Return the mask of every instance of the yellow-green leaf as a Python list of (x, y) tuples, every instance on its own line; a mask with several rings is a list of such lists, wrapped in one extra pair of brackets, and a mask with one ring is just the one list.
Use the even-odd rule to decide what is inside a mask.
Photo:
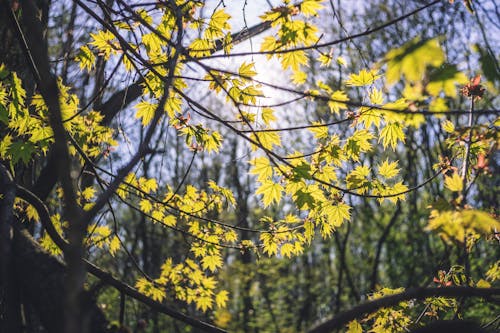
[(370, 93), (370, 103), (374, 105), (384, 104), (384, 100), (383, 95), (381, 90), (375, 88), (374, 87)]
[(444, 120), (441, 125), (442, 125), (443, 130), (444, 130), (448, 133), (453, 133), (455, 131), (455, 127), (453, 123), (452, 122), (448, 120)]
[(372, 70), (368, 71), (368, 70), (363, 69), (358, 73), (360, 74), (350, 74), (348, 80), (346, 80), (346, 85), (351, 86), (363, 86), (372, 84), (375, 81), (381, 77), (381, 75), (377, 74), (377, 70)]
[(320, 3), (324, 0), (304, 0), (300, 5), (300, 12), (306, 16), (312, 16), (317, 15), (318, 10), (322, 9), (323, 7)]
[(388, 179), (394, 177), (398, 174), (400, 170), (398, 167), (398, 161), (396, 161), (389, 163), (386, 159), (379, 167), (378, 171), (380, 175)]
[[(249, 137), (255, 141), (256, 141), (257, 145), (269, 150), (273, 148), (273, 145), (280, 146), (281, 146), (281, 140), (280, 135), (276, 132), (260, 132), (256, 133), (252, 133)], [(255, 146), (251, 147), (255, 150), (256, 148)]]
[(120, 240), (116, 235), (114, 235), (109, 243), (109, 251), (112, 256), (115, 256), (116, 253), (119, 249), (121, 245)]
[(142, 125), (145, 126), (149, 124), (153, 118), (157, 107), (156, 105), (146, 101), (140, 101), (135, 107), (137, 111), (135, 116), (137, 119), (141, 119)]
[(335, 205), (329, 204), (323, 207), (321, 211), (322, 214), (327, 216), (328, 220), (328, 223), (336, 227), (340, 227), (344, 220), (350, 220), (350, 206), (344, 203), (339, 203)]
[(321, 53), (319, 57), (318, 58), (319, 63), (320, 61), (321, 66), (328, 67), (330, 64), (333, 58), (331, 54), (329, 54)]
[(215, 300), (217, 307), (222, 308), (226, 307), (226, 304), (228, 300), (228, 296), (229, 294), (226, 290), (222, 290), (216, 295)]
[(267, 181), (266, 181), (256, 190), (256, 194), (262, 194), (263, 198), (262, 199), (264, 206), (267, 207), (274, 202), (279, 203), (280, 202), (283, 189), (283, 186), (278, 183), (273, 182), (269, 180)]
[(261, 115), (262, 119), (266, 125), (270, 125), (269, 124), (277, 119), (275, 115), (274, 114), (274, 110), (270, 108), (263, 108), (261, 112)]
[(387, 63), (386, 79), (389, 84), (393, 84), (399, 81), (403, 76), (408, 80), (414, 82), (421, 80), (425, 73), (428, 66), (438, 67), (444, 62), (445, 56), (440, 46), (437, 38), (425, 41), (421, 41), (419, 37), (417, 37), (400, 48), (389, 51), (386, 55), (385, 59)]
[(299, 70), (301, 65), (306, 65), (308, 61), (307, 54), (303, 51), (295, 51), (291, 52), (285, 53), (281, 55), (281, 62), (283, 69), (286, 69), (290, 68), (295, 71)]
[(222, 267), (223, 261), (222, 263), (222, 259), (220, 255), (208, 255), (202, 258), (202, 265), (203, 269), (208, 269), (213, 272), (218, 268)]
[(258, 157), (251, 161), (250, 164), (254, 166), (253, 167), (250, 171), (250, 175), (251, 174), (257, 175), (257, 181), (262, 182), (272, 177), (273, 171), (269, 161), (266, 157)]
[[(328, 128), (327, 126), (315, 126), (313, 127), (309, 127), (308, 130), (312, 132), (314, 136), (318, 139), (324, 139), (328, 138), (329, 135)], [(313, 125), (321, 125), (321, 122), (313, 122)]]
[[(114, 37), (112, 32), (105, 30), (107, 31), (99, 31), (96, 33), (91, 33), (90, 35), (93, 40), (90, 44), (96, 47), (99, 51), (103, 53), (105, 59), (108, 60), (111, 54), (116, 52), (115, 47), (117, 46), (113, 43)], [(89, 56), (89, 54), (86, 55)]]
[(360, 324), (357, 320), (353, 320), (348, 324), (348, 328), (347, 333), (362, 333), (362, 327)]
[(80, 48), (80, 50), (75, 59), (79, 64), (80, 69), (82, 70), (84, 69), (88, 71), (91, 71), (95, 63), (96, 58), (92, 51), (85, 45)]
[(340, 111), (340, 109), (346, 109), (347, 105), (341, 102), (349, 101), (349, 98), (344, 91), (336, 90), (338, 91), (333, 92), (330, 97), (331, 99), (328, 103), (328, 105), (330, 109), (330, 111), (338, 114)]
[(86, 200), (90, 200), (94, 197), (96, 190), (91, 186), (88, 187), (84, 189), (81, 194), (84, 199)]
[(295, 248), (293, 244), (289, 243), (286, 243), (282, 245), (280, 249), (281, 255), (286, 258), (288, 258), (292, 257)]
[(147, 214), (153, 209), (152, 203), (147, 199), (142, 199), (139, 204), (141, 211)]
[(458, 192), (462, 191), (463, 187), (463, 180), (457, 172), (454, 172), (452, 176), (445, 176), (445, 186), (450, 190), (454, 192)]
[(387, 124), (380, 132), (380, 137), (379, 141), (382, 141), (385, 149), (389, 144), (394, 151), (397, 145), (398, 141), (405, 142), (405, 137), (401, 123), (396, 122)]
[(255, 64), (252, 62), (248, 62), (250, 63), (243, 62), (239, 69), (239, 75), (243, 77), (244, 78), (250, 78), (254, 77), (257, 73), (254, 68), (255, 68)]

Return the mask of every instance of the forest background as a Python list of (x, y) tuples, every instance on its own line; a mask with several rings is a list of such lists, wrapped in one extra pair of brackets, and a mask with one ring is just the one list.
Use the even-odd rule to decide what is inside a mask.
[(327, 332), (406, 332), (439, 319), (471, 319), (490, 329), (500, 328), (499, 287), (498, 148), (500, 9), (495, 1), (315, 1), (121, 1), (0, 1), (0, 229), (1, 245), (0, 296), (1, 332)]

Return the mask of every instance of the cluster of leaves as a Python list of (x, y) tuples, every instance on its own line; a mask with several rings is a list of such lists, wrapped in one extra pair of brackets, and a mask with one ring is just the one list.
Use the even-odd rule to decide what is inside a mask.
[(194, 303), (197, 309), (204, 311), (214, 308), (214, 303), (219, 308), (224, 308), (228, 299), (228, 292), (225, 290), (221, 290), (216, 293), (217, 282), (214, 277), (207, 276), (202, 268), (194, 261), (186, 258), (185, 262), (174, 265), (171, 258), (168, 258), (161, 267), (161, 272), (159, 277), (153, 280), (142, 277), (137, 280), (136, 286), (140, 292), (160, 302), (167, 297), (167, 289), (169, 295), (173, 298), (184, 301), (188, 304)]
[[(16, 73), (9, 72), (4, 65), (0, 65), (0, 120), (5, 129), (0, 138), (0, 158), (10, 164), (11, 170), (14, 175), (19, 164), (30, 165), (35, 160), (46, 155), (50, 147), (54, 143), (53, 133), (48, 120), (48, 109), (41, 95), (37, 93), (27, 99), (26, 93)], [(70, 151), (73, 156), (83, 158), (76, 152), (81, 151), (89, 158), (106, 157), (111, 149), (117, 144), (113, 136), (113, 130), (106, 126), (101, 125), (103, 118), (98, 112), (90, 111), (83, 114), (79, 107), (79, 101), (76, 95), (72, 94), (59, 80), (58, 87), (60, 92), (59, 96), (64, 125), (68, 133), (74, 140), (75, 145), (70, 146)], [(102, 248), (106, 247), (113, 256), (116, 252), (120, 242), (107, 225), (89, 225), (87, 245)], [(30, 220), (39, 221), (39, 216), (35, 209), (21, 200), (16, 198), (16, 209), (20, 212), (24, 212)], [(90, 201), (94, 195), (94, 191), (91, 187), (78, 192), (78, 198), (83, 208), (88, 210), (92, 205)], [(40, 240), (41, 245), (53, 254), (58, 255), (62, 254), (61, 250), (53, 241), (48, 234), (44, 234)], [(67, 224), (61, 221), (59, 214), (54, 214), (51, 218), (51, 222), (63, 238)], [(60, 190), (58, 198), (63, 198)]]
[[(227, 22), (230, 16), (222, 10), (216, 11), (208, 22), (199, 17), (195, 17), (197, 7), (202, 5), (197, 2), (182, 4), (182, 24), (176, 21), (177, 13), (168, 6), (157, 7), (154, 13), (150, 13), (142, 9), (138, 10), (129, 9), (133, 18), (131, 22), (118, 22), (113, 27), (113, 31), (104, 30), (91, 34), (92, 41), (81, 47), (78, 59), (81, 69), (91, 70), (95, 67), (96, 58), (95, 53), (102, 56), (107, 60), (112, 56), (118, 57), (126, 72), (141, 72), (138, 65), (146, 66), (146, 70), (141, 74), (143, 79), (143, 92), (141, 100), (136, 104), (136, 118), (141, 120), (143, 126), (150, 125), (158, 108), (160, 98), (165, 99), (161, 112), (165, 112), (168, 116), (171, 123), (185, 139), (188, 146), (195, 150), (218, 151), (222, 142), (222, 137), (217, 131), (213, 131), (202, 124), (190, 124), (182, 115), (182, 91), (188, 86), (181, 76), (184, 67), (182, 61), (189, 58), (203, 56), (211, 53), (220, 37), (225, 34), (230, 37), (227, 32), (230, 28)], [(189, 46), (185, 48), (180, 44), (173, 44), (172, 39), (175, 35), (182, 35), (184, 29), (193, 29), (203, 31), (203, 37), (193, 40)], [(139, 43), (127, 40), (121, 35), (135, 31), (142, 29), (150, 32), (141, 34)], [(167, 77), (171, 78), (172, 83), (165, 92)], [(173, 64), (171, 58), (180, 60)], [(159, 20), (153, 19), (159, 16)]]
[[(456, 299), (443, 297), (426, 298), (420, 305), (418, 302), (409, 301), (401, 302), (396, 306), (388, 308), (382, 308), (375, 312), (366, 316), (359, 320), (353, 320), (347, 326), (346, 332), (351, 333), (360, 333), (369, 328), (368, 332), (407, 332), (410, 327), (418, 325), (420, 320), (424, 321), (439, 318), (451, 312), (456, 313), (460, 304)], [(438, 271), (436, 276), (433, 281), (438, 287), (459, 286), (475, 286), (481, 288), (486, 288), (491, 287), (491, 283), (498, 280), (498, 262), (489, 269), (485, 275), (485, 279), (481, 279), (477, 282), (470, 279), (463, 266), (457, 265), (452, 266), (448, 271)], [(392, 288), (383, 288), (367, 296), (369, 301), (404, 292), (404, 288), (390, 289)], [(414, 320), (415, 316), (419, 319)]]
[[(219, 245), (233, 243), (242, 249), (262, 247), (264, 253), (286, 257), (301, 254), (305, 245), (311, 243), (317, 229), (325, 239), (350, 218), (351, 207), (343, 200), (344, 193), (376, 197), (393, 202), (404, 199), (404, 194), (410, 189), (400, 181), (398, 161), (385, 160), (373, 166), (368, 165), (364, 158), (380, 142), (385, 149), (396, 150), (400, 142), (405, 143), (405, 128), (419, 126), (425, 121), (422, 115), (403, 112), (429, 103), (429, 110), (441, 111), (447, 109), (445, 98), (456, 98), (456, 85), (466, 82), (465, 76), (452, 65), (445, 64), (445, 57), (437, 39), (427, 40), (416, 39), (388, 53), (377, 69), (365, 70), (349, 75), (344, 86), (362, 90), (370, 104), (349, 112), (350, 100), (347, 90), (333, 90), (321, 81), (317, 82), (317, 89), (305, 91), (311, 99), (326, 100), (332, 113), (340, 116), (343, 112), (351, 124), (352, 132), (344, 138), (330, 131), (328, 126), (319, 122), (309, 128), (316, 143), (312, 154), (295, 152), (281, 158), (276, 152), (283, 146), (280, 133), (271, 127), (276, 117), (273, 108), (264, 108), (260, 112), (252, 111), (263, 93), (261, 84), (254, 82), (256, 72), (253, 62), (243, 62), (237, 72), (212, 69), (196, 60), (211, 56), (218, 43), (223, 43), (226, 54), (231, 52), (230, 16), (222, 9), (218, 9), (207, 19), (197, 16), (196, 3), (183, 7), (182, 25), (177, 21), (175, 11), (167, 6), (155, 9), (157, 15), (141, 10), (129, 10), (134, 19), (133, 23), (120, 22), (116, 31), (102, 31), (92, 34), (93, 41), (81, 48), (80, 67), (92, 70), (96, 52), (108, 59), (112, 56), (120, 57), (125, 69), (129, 71), (138, 70), (135, 64), (140, 63), (148, 68), (143, 75), (143, 98), (136, 106), (136, 116), (144, 126), (149, 125), (154, 118), (160, 99), (167, 95), (164, 109), (172, 126), (183, 136), (191, 149), (217, 151), (222, 141), (221, 135), (202, 124), (192, 125), (190, 116), (182, 115), (183, 94), (186, 84), (182, 78), (183, 61), (193, 61), (207, 72), (203, 80), (209, 82), (209, 89), (224, 96), (237, 110), (237, 118), (251, 133), (246, 137), (257, 155), (251, 160), (251, 172), (259, 183), (255, 194), (261, 195), (264, 207), (280, 204), (290, 198), (298, 212), (277, 220), (267, 216), (261, 219), (265, 231), (260, 234), (261, 245), (256, 246), (248, 240), (237, 241), (235, 231), (209, 221), (195, 221), (210, 211), (221, 211), (220, 190), (210, 194), (188, 186), (182, 197), (170, 188), (158, 196), (156, 182), (154, 187), (139, 184), (154, 181), (137, 179), (135, 175), (130, 174), (117, 192), (124, 201), (131, 186), (139, 200), (139, 209), (154, 221), (175, 229), (184, 224), (187, 229), (179, 228), (196, 238), (191, 247), (193, 255), (202, 263), (203, 269), (214, 271), (223, 264)], [(318, 42), (317, 28), (308, 20), (322, 8), (321, 1), (307, 0), (296, 6), (287, 2), (263, 15), (262, 19), (275, 27), (276, 35), (264, 37), (260, 50), (270, 58), (275, 57), (281, 62), (283, 69), (291, 69), (294, 82), (299, 85), (305, 82), (306, 75), (302, 70), (308, 63), (307, 48)], [(405, 78), (404, 99), (386, 103), (378, 81), (383, 76), (378, 72), (383, 65), (387, 66), (386, 82), (391, 85)], [(198, 30), (198, 37), (191, 40), (188, 46), (175, 45), (173, 41), (183, 28)], [(120, 30), (133, 32), (138, 27), (150, 32), (141, 34), (139, 43), (124, 40), (119, 34)], [(319, 61), (326, 66), (331, 62), (332, 56), (320, 52)], [(166, 79), (173, 76), (172, 86), (168, 92), (164, 91)], [(175, 55), (181, 60), (172, 67), (170, 61)], [(433, 215), (434, 226), (429, 229), (439, 228)], [(229, 202), (233, 200), (225, 192), (224, 196)]]
[[(265, 21), (270, 21), (272, 26), (277, 28), (277, 33), (273, 36), (266, 36), (261, 46), (261, 52), (268, 52), (268, 59), (275, 57), (280, 61), (283, 69), (291, 69), (293, 73), (292, 79), (296, 83), (304, 83), (307, 77), (306, 73), (300, 69), (308, 63), (308, 57), (306, 51), (300, 49), (300, 47), (313, 45), (319, 41), (318, 28), (307, 19), (318, 14), (318, 12), (323, 6), (319, 0), (306, 0), (297, 5), (285, 1), (283, 5), (266, 13), (260, 17)], [(300, 13), (306, 19), (301, 19), (297, 17)], [(329, 60), (324, 61), (329, 63)]]
[[(193, 256), (201, 262), (201, 267), (196, 269), (196, 262), (188, 258), (185, 268), (173, 267), (167, 272), (167, 264), (164, 265), (161, 277), (155, 280), (155, 284), (144, 278), (140, 278), (137, 282), (138, 289), (154, 299), (161, 301), (165, 296), (166, 286), (175, 286), (173, 295), (178, 299), (191, 303), (195, 301), (198, 308), (204, 311), (213, 307), (213, 302), (222, 308), (227, 300), (227, 292), (222, 290), (215, 294), (216, 281), (211, 277), (204, 275), (203, 271), (214, 272), (222, 265), (222, 254), (219, 244), (235, 242), (237, 237), (235, 231), (213, 223), (205, 223), (202, 227), (196, 220), (211, 211), (220, 211), (230, 205), (234, 205), (235, 200), (231, 192), (213, 182), (209, 182), (210, 191), (200, 191), (192, 186), (187, 186), (183, 196), (171, 189), (166, 189), (161, 200), (156, 179), (140, 177), (130, 173), (115, 193), (122, 201), (132, 197), (138, 201), (138, 209), (154, 222), (177, 230), (177, 220), (182, 220), (189, 228), (185, 232), (198, 239), (192, 245)], [(35, 156), (45, 155), (53, 141), (52, 131), (48, 123), (47, 114), (48, 110), (41, 96), (36, 93), (31, 99), (31, 103), (27, 107), (26, 94), (17, 75), (8, 72), (2, 67), (2, 81), (0, 85), (2, 122), (8, 129), (1, 139), (1, 158), (11, 162), (13, 172), (17, 163), (29, 164)], [(91, 158), (107, 156), (110, 148), (116, 145), (111, 127), (101, 126), (102, 115), (94, 111), (83, 113), (78, 110), (78, 98), (59, 82), (60, 98), (65, 127), (77, 146), (71, 146), (72, 155), (79, 156), (82, 162), (87, 162)], [(100, 222), (89, 224), (85, 244), (90, 248), (94, 247), (107, 250), (113, 257), (121, 245), (121, 241), (113, 228)], [(91, 209), (98, 190), (93, 185), (78, 192), (78, 203), (86, 210)], [(62, 251), (46, 232), (39, 240), (41, 245), (53, 255), (61, 255)], [(61, 238), (65, 240), (65, 232), (69, 223), (61, 220), (61, 216), (57, 213), (51, 216), (51, 222)], [(40, 220), (34, 208), (17, 198), (16, 205), (17, 209), (26, 213), (27, 217), (34, 221)], [(178, 270), (184, 272), (184, 278), (174, 277)], [(62, 199), (62, 190), (58, 190), (58, 200)]]
[[(223, 266), (223, 247), (231, 247), (244, 251), (260, 249), (269, 256), (288, 257), (300, 255), (319, 233), (325, 240), (351, 218), (352, 208), (344, 198), (345, 194), (398, 203), (410, 189), (402, 182), (399, 162), (386, 157), (374, 162), (366, 158), (378, 147), (392, 153), (406, 140), (405, 130), (424, 124), (423, 114), (413, 112), (426, 105), (432, 111), (447, 111), (447, 99), (456, 98), (456, 84), (466, 83), (466, 77), (453, 65), (447, 63), (438, 39), (424, 40), (416, 39), (388, 53), (375, 69), (364, 69), (350, 75), (342, 84), (349, 89), (335, 90), (321, 81), (301, 95), (315, 101), (325, 101), (332, 115), (351, 124), (342, 137), (326, 123), (316, 122), (308, 126), (312, 152), (295, 151), (273, 127), (278, 117), (272, 107), (258, 108), (259, 98), (263, 96), (262, 84), (255, 81), (257, 73), (253, 62), (242, 62), (236, 72), (209, 67), (203, 60), (211, 55), (221, 42), (226, 55), (232, 52), (229, 16), (224, 9), (216, 9), (209, 18), (203, 18), (197, 9), (204, 3), (176, 1), (181, 6), (155, 6), (152, 11), (123, 7), (128, 15), (102, 30), (91, 34), (91, 42), (81, 47), (77, 59), (82, 70), (93, 71), (98, 57), (122, 64), (124, 72), (141, 76), (142, 95), (135, 107), (135, 117), (144, 126), (153, 130), (163, 116), (194, 152), (218, 152), (222, 144), (223, 136), (201, 121), (195, 124), (183, 110), (186, 105), (206, 117), (228, 127), (249, 143), (252, 150), (250, 174), (258, 181), (255, 194), (261, 197), (264, 208), (292, 203), (291, 213), (277, 217), (263, 216), (257, 231), (260, 243), (256, 245), (248, 239), (238, 239), (237, 227), (207, 217), (221, 214), (236, 203), (231, 191), (210, 180), (204, 191), (188, 184), (181, 184), (176, 188), (160, 185), (156, 179), (130, 172), (116, 190), (116, 199), (138, 211), (152, 222), (188, 236), (191, 254), (183, 262), (175, 263), (173, 258), (166, 259), (157, 278), (142, 276), (136, 280), (136, 289), (157, 301), (168, 299), (184, 301), (202, 311), (226, 306), (228, 292), (220, 289), (214, 276)], [(0, 159), (11, 162), (13, 171), (16, 163), (28, 164), (36, 156), (44, 155), (54, 140), (47, 116), (48, 110), (41, 96), (37, 93), (28, 101), (17, 74), (7, 72), (2, 65), (0, 69), (0, 123), (6, 128), (0, 139)], [(305, 68), (309, 62), (307, 49), (319, 52), (318, 62), (327, 67), (334, 56), (313, 49), (319, 39), (317, 28), (310, 21), (322, 7), (319, 0), (306, 0), (297, 5), (286, 2), (262, 16), (263, 22), (271, 22), (276, 34), (264, 38), (260, 50), (271, 58), (278, 58), (284, 70), (291, 69), (293, 82), (299, 86), (306, 82)], [(438, 167), (446, 172), (444, 183), (455, 198), (450, 205), (434, 205), (427, 230), (437, 230), (447, 242), (455, 242), (470, 249), (480, 237), (490, 234), (492, 228), (500, 228), (498, 221), (486, 213), (463, 205), (468, 176), (447, 165)], [(97, 112), (80, 109), (78, 98), (59, 81), (60, 103), (65, 128), (74, 141), (70, 148), (72, 155), (83, 164), (94, 158), (105, 157), (116, 143), (111, 128), (100, 125), (104, 117)], [(473, 128), (457, 129), (447, 120), (442, 125), (450, 135), (449, 146), (462, 160), (472, 160), (479, 170), (486, 169), (480, 162), (498, 140), (498, 134), (492, 134), (492, 125), (478, 125)], [(233, 108), (233, 120), (227, 121), (186, 96), (187, 84), (184, 77), (187, 61), (195, 64), (204, 71), (202, 79), (213, 93), (223, 95)], [(364, 319), (372, 324), (372, 332), (382, 332), (391, 327), (402, 332), (411, 321), (409, 303), (402, 303), (397, 308), (383, 309)], [(87, 245), (107, 249), (113, 256), (122, 244), (115, 229), (97, 222), (88, 226)], [(384, 100), (382, 81), (384, 65), (387, 85), (394, 85), (404, 78), (403, 98), (388, 102)], [(91, 210), (99, 188), (92, 186), (78, 192), (78, 203), (85, 210)], [(452, 301), (429, 300), (429, 313), (456, 306)], [(51, 222), (63, 238), (67, 224), (55, 213)], [(62, 253), (46, 234), (40, 243), (54, 254)], [(499, 271), (498, 262), (488, 270), (484, 281), (496, 281)], [(359, 92), (367, 104), (351, 102), (352, 92)], [(198, 37), (188, 38), (188, 46), (183, 44), (184, 30), (194, 31)], [(393, 294), (400, 290), (382, 289), (370, 298)], [(349, 327), (349, 332), (359, 332), (362, 324), (353, 321)], [(31, 208), (18, 204), (29, 216), (36, 217)], [(96, 174), (101, 189), (108, 185)], [(447, 284), (447, 276), (438, 281)]]
[[(41, 95), (36, 94), (26, 101), (26, 93), (18, 76), (14, 73), (9, 72), (4, 65), (0, 65), (0, 121), (5, 128), (0, 139), (0, 158), (10, 162), (12, 172), (15, 165), (20, 162), (28, 164), (36, 157), (45, 156), (50, 146), (54, 141), (53, 133), (48, 121), (48, 110)], [(111, 148), (117, 145), (113, 137), (113, 130), (108, 127), (100, 125), (103, 118), (99, 113), (92, 111), (82, 115), (79, 109), (79, 99), (73, 94), (59, 81), (60, 100), (61, 110), (65, 128), (80, 146), (87, 156), (92, 157), (101, 156)], [(71, 153), (76, 156), (76, 148), (72, 146)]]
[[(380, 333), (385, 332), (404, 332), (407, 330), (407, 326), (411, 323), (411, 318), (407, 310), (410, 306), (409, 302), (401, 302), (397, 307), (383, 308), (374, 313), (367, 316), (363, 321), (367, 322), (371, 322), (371, 328), (370, 332)], [(367, 297), (372, 300), (399, 293), (403, 291), (403, 288), (392, 289), (388, 288), (383, 288)], [(356, 320), (349, 323), (347, 331), (349, 333), (359, 333), (363, 332), (361, 323)]]
[[(207, 275), (220, 269), (223, 263), (222, 247), (235, 246), (238, 237), (234, 229), (206, 218), (209, 214), (221, 211), (236, 203), (231, 191), (219, 186), (213, 181), (208, 182), (208, 191), (200, 190), (188, 184), (182, 194), (172, 188), (159, 189), (155, 178), (138, 177), (131, 172), (117, 191), (120, 200), (139, 211), (155, 224), (180, 232), (193, 238), (189, 248), (193, 257), (172, 267), (172, 258), (167, 259), (159, 278), (155, 279), (144, 277), (138, 279), (136, 285), (140, 291), (156, 300), (161, 301), (167, 296), (191, 303), (195, 302), (198, 309), (205, 311), (212, 308), (214, 300), (218, 307), (224, 307), (227, 292), (222, 290), (215, 294), (216, 282), (213, 276)], [(138, 202), (138, 206), (131, 205), (133, 201)], [(173, 293), (167, 292), (172, 287)], [(182, 279), (177, 275), (183, 274)]]
[[(304, 234), (299, 238), (297, 233), (294, 241), (310, 243), (313, 237), (315, 227), (319, 229), (323, 237), (329, 237), (334, 230), (350, 219), (350, 208), (342, 199), (344, 192), (361, 195), (371, 195), (377, 197), (382, 201), (386, 198), (394, 203), (404, 198), (404, 194), (408, 189), (397, 177), (399, 173), (398, 161), (385, 160), (376, 166), (376, 176), (372, 177), (373, 171), (362, 156), (372, 152), (378, 141), (384, 146), (396, 149), (398, 142), (404, 142), (405, 115), (375, 109), (377, 103), (383, 109), (405, 108), (408, 104), (402, 100), (392, 103), (383, 103), (381, 91), (372, 86), (381, 76), (372, 71), (363, 70), (358, 74), (351, 74), (345, 84), (356, 87), (367, 87), (367, 93), (374, 107), (362, 107), (349, 115), (353, 132), (342, 140), (337, 133), (330, 132), (327, 126), (317, 123), (309, 129), (316, 141), (314, 152), (305, 156), (299, 152), (291, 153), (284, 159), (278, 159), (268, 152), (273, 148), (281, 146), (280, 133), (267, 131), (254, 133), (256, 140), (261, 143), (266, 155), (254, 158), (251, 162), (252, 168), (250, 172), (256, 176), (260, 184), (255, 194), (261, 194), (264, 207), (280, 202), (284, 194), (290, 196), (303, 217)], [(331, 112), (339, 114), (348, 107), (345, 102), (350, 101), (344, 91), (333, 91), (326, 85), (319, 81), (318, 86), (321, 90), (309, 91), (312, 96), (329, 96), (329, 105)], [(274, 254), (278, 245), (287, 244), (279, 237), (270, 237), (266, 234), (265, 251)], [(343, 180), (340, 176), (345, 169), (349, 170)], [(274, 238), (275, 244), (269, 241)]]

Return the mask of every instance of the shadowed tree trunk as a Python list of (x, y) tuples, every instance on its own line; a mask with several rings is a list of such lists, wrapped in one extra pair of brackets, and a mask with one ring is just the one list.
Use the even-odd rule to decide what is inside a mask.
[[(63, 332), (63, 320), (65, 292), (64, 287), (65, 267), (63, 263), (43, 250), (31, 236), (21, 223), (22, 216), (14, 216), (15, 185), (7, 170), (7, 166), (0, 165), (1, 170), (0, 177), (0, 234), (1, 242), (0, 265), (0, 332)], [(33, 95), (36, 85), (27, 56), (26, 46), (19, 42), (21, 33), (16, 27), (23, 29), (17, 2), (0, 1), (0, 64), (4, 64), (10, 72), (14, 72), (21, 79), (28, 98)], [(106, 332), (107, 320), (90, 295), (86, 292), (81, 299), (83, 316), (88, 323), (91, 332)], [(15, 167), (15, 182), (31, 189), (34, 181), (35, 163)], [(40, 19), (44, 27), (47, 26), (48, 1), (37, 1)], [(0, 132), (6, 130), (0, 124)], [(42, 166), (44, 161), (41, 157), (39, 162)]]
[(12, 228), (14, 217), (12, 208), (14, 203), (15, 195), (15, 186), (5, 167), (0, 164), (0, 332), (16, 332), (21, 330), (22, 324), (18, 290), (15, 275), (11, 269), (13, 265), (12, 236)]
[[(65, 296), (64, 285), (65, 265), (42, 249), (25, 230), (16, 230), (14, 234), (13, 249), (13, 262), (17, 285), (22, 292), (22, 301), (30, 305), (39, 317), (42, 324), (49, 332), (64, 332), (63, 327), (64, 323), (60, 315), (64, 310), (64, 300)], [(81, 300), (82, 317), (89, 328), (89, 332), (96, 333), (107, 332), (107, 321), (102, 312), (96, 304), (92, 296), (88, 292), (82, 295)]]

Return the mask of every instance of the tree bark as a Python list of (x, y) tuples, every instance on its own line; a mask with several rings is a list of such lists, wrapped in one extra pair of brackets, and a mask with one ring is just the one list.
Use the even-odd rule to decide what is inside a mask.
[(18, 295), (18, 288), (15, 282), (16, 280), (12, 273), (11, 267), (12, 265), (12, 227), (14, 218), (13, 211), (16, 190), (15, 185), (10, 175), (4, 165), (0, 164), (0, 332), (19, 332), (22, 325)]
[[(63, 332), (64, 323), (61, 316), (64, 311), (65, 289), (65, 265), (60, 261), (45, 251), (40, 246), (29, 234), (26, 230), (21, 230), (16, 228), (14, 233), (13, 250), (13, 264), (17, 284), (22, 293), (21, 299), (23, 303), (29, 304), (36, 313), (44, 327), (47, 331), (56, 333)], [(85, 291), (80, 300), (81, 315), (92, 333), (107, 333), (107, 329), (108, 323), (104, 315), (97, 305), (91, 294)]]

